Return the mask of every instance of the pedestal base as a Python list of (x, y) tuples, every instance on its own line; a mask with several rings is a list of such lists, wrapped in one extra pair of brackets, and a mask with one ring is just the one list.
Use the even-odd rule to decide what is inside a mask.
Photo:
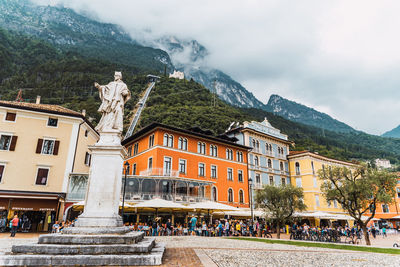
[(121, 216), (118, 215), (114, 217), (100, 217), (102, 216), (96, 217), (90, 217), (82, 216), (82, 215), (78, 217), (78, 219), (75, 224), (76, 227), (87, 227), (96, 228), (100, 227), (105, 228), (110, 228), (121, 227), (123, 226), (123, 222)]

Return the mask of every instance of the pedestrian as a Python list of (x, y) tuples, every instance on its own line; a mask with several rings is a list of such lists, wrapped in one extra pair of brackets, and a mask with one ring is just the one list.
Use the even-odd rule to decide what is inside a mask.
[(374, 226), (372, 226), (371, 233), (374, 239), (376, 238), (376, 230)]
[(14, 215), (14, 217), (11, 221), (11, 237), (15, 237), (15, 235), (17, 231), (19, 223), (19, 219), (17, 215)]
[(172, 226), (171, 221), (169, 218), (166, 225), (167, 231), (167, 235), (170, 236), (171, 236), (172, 230)]
[(193, 214), (192, 217), (190, 221), (189, 235), (192, 235), (192, 232), (194, 232), (196, 227), (197, 221), (197, 219)]
[(383, 226), (382, 231), (382, 233), (383, 237), (387, 237), (386, 232), (386, 226)]

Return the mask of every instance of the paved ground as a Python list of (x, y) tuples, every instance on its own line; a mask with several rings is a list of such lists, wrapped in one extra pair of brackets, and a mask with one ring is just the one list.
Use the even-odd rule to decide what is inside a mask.
[[(278, 244), (270, 244), (258, 242), (220, 238), (197, 237), (193, 236), (186, 237), (157, 237), (158, 241), (166, 243), (167, 247), (162, 267), (175, 267), (182, 266), (189, 267), (193, 266), (198, 267), (204, 266), (209, 267), (218, 266), (222, 267), (229, 266), (306, 266), (370, 266), (400, 266), (400, 256), (385, 254), (358, 252), (317, 248), (302, 247)], [(38, 236), (34, 234), (17, 234), (17, 238), (9, 238), (8, 234), (0, 234), (0, 254), (9, 253), (12, 244), (23, 244), (29, 242), (35, 242)], [(389, 248), (400, 236), (393, 236), (386, 239), (380, 238), (374, 241), (375, 245), (385, 244)]]

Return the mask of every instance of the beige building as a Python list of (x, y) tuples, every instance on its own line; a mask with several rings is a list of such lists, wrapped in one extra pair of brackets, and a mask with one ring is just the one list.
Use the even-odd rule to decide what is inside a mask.
[(303, 188), (304, 192), (304, 203), (308, 206), (304, 217), (308, 217), (310, 225), (327, 225), (332, 221), (338, 221), (343, 224), (344, 224), (351, 219), (349, 218), (337, 202), (327, 202), (320, 188), (322, 183), (318, 176), (318, 171), (324, 168), (328, 168), (333, 166), (346, 167), (350, 169), (356, 168), (357, 165), (347, 162), (329, 158), (318, 154), (307, 151), (291, 151), (288, 157), (291, 181), (292, 185)]
[(81, 173), (85, 174), (89, 173), (90, 157), (88, 146), (96, 143), (98, 139), (98, 134), (82, 114), (60, 106), (6, 101), (0, 101), (0, 218), (6, 216), (10, 218), (15, 213), (19, 215), (25, 223), (25, 228), (34, 231), (47, 230), (48, 224), (62, 217), (64, 209), (65, 197), (68, 188), (69, 178), (72, 173)]

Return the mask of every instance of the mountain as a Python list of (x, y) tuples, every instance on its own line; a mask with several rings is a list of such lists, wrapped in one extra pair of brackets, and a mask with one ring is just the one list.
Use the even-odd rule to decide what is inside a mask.
[(381, 135), (383, 137), (389, 137), (396, 138), (400, 138), (400, 125), (395, 128), (389, 131), (388, 131)]
[(46, 6), (37, 5), (27, 0), (0, 0), (0, 27), (10, 30), (26, 34), (50, 42), (60, 49), (72, 52), (79, 52), (82, 56), (93, 57), (100, 59), (108, 60), (112, 59), (113, 62), (135, 67), (139, 70), (156, 70), (163, 71), (166, 64), (170, 70), (174, 68), (167, 53), (161, 50), (143, 46), (134, 41), (121, 27), (113, 24), (101, 23), (76, 13), (71, 9), (62, 7)]
[(322, 113), (312, 108), (306, 106), (284, 98), (278, 95), (271, 95), (271, 96), (266, 106), (266, 110), (276, 115), (278, 115), (290, 120), (293, 121), (317, 127), (324, 129), (333, 131), (346, 133), (357, 132), (357, 131), (348, 125), (335, 119), (324, 113)]
[(172, 36), (164, 36), (164, 37), (152, 40), (152, 39), (144, 41), (144, 44), (167, 51), (171, 58), (176, 69), (184, 72), (187, 79), (192, 79), (202, 84), (212, 92), (215, 92), (221, 99), (230, 104), (241, 107), (256, 108), (265, 108), (264, 104), (245, 88), (231, 77), (220, 70), (210, 67), (208, 63), (208, 57), (209, 53), (205, 47), (195, 40), (189, 39), (182, 39)]

